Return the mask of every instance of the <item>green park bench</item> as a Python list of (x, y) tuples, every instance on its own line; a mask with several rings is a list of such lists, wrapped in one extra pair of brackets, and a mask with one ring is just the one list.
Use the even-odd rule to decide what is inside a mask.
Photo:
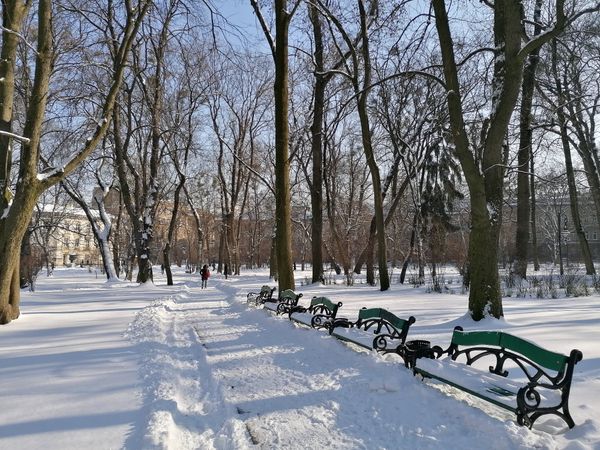
[(327, 328), (333, 319), (335, 319), (339, 308), (342, 306), (342, 302), (334, 303), (327, 297), (313, 297), (310, 303), (310, 307), (305, 307), (300, 305), (290, 308), (289, 315), (290, 320), (315, 328)]
[(277, 299), (273, 302), (268, 302), (264, 304), (264, 308), (277, 313), (278, 315), (283, 314), (287, 314), (291, 308), (298, 304), (298, 300), (302, 297), (303, 293), (296, 293), (293, 289), (289, 289), (281, 291)]
[(329, 330), (331, 335), (341, 340), (355, 344), (359, 346), (370, 350), (374, 349), (382, 353), (386, 353), (395, 352), (403, 356), (399, 350), (403, 348), (410, 326), (415, 322), (415, 318), (411, 316), (407, 319), (399, 318), (388, 310), (381, 308), (364, 308), (359, 311), (358, 318), (354, 323), (345, 318), (335, 318), (330, 323)]
[(454, 387), (516, 414), (518, 423), (530, 428), (539, 417), (546, 415), (554, 415), (562, 418), (571, 429), (575, 424), (569, 411), (568, 402), (572, 379), (575, 365), (582, 359), (582, 352), (576, 349), (572, 350), (568, 356), (563, 354), (547, 350), (529, 341), (500, 331), (465, 331), (460, 327), (455, 327), (449, 348), (444, 350), (437, 346), (415, 357), (410, 363), (415, 373), (427, 378), (434, 379)]
[(267, 285), (263, 285), (260, 292), (249, 292), (247, 295), (247, 304), (257, 306), (266, 302), (272, 301), (272, 297), (274, 292), (277, 288), (275, 287), (271, 288), (271, 287)]

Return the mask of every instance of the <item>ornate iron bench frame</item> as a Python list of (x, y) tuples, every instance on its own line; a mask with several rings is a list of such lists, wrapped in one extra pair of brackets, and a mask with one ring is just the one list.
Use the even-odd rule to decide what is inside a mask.
[[(359, 312), (357, 321), (352, 322), (345, 318), (337, 318), (329, 322), (329, 330), (330, 334), (339, 339), (353, 343), (369, 350), (373, 349), (382, 353), (396, 353), (405, 358), (401, 350), (406, 340), (410, 326), (417, 320), (412, 316), (407, 319), (400, 318), (384, 308), (362, 308)], [(369, 336), (374, 335), (370, 346), (349, 336), (336, 332), (336, 328), (352, 328), (368, 334)]]
[(267, 285), (263, 285), (260, 292), (249, 292), (247, 295), (247, 304), (257, 306), (266, 302), (272, 301), (273, 294), (277, 288), (275, 287), (271, 288), (271, 287)]
[(316, 297), (316, 296), (311, 299), (310, 307), (306, 307), (299, 305), (290, 308), (288, 315), (289, 319), (306, 325), (306, 323), (300, 320), (295, 319), (293, 315), (296, 313), (307, 313), (312, 314), (310, 326), (317, 329), (322, 328), (328, 328), (332, 320), (336, 318), (338, 310), (343, 304), (342, 302), (334, 303), (327, 297)]
[[(524, 425), (530, 428), (539, 417), (549, 414), (555, 415), (563, 419), (571, 429), (575, 424), (569, 411), (568, 400), (575, 365), (583, 358), (581, 350), (573, 349), (568, 356), (547, 350), (527, 340), (500, 331), (478, 331), (466, 332), (460, 327), (455, 327), (450, 345), (445, 351), (438, 346), (431, 348), (438, 360), (445, 355), (453, 361), (461, 362), (468, 366), (485, 357), (491, 357), (495, 364), (488, 367), (490, 374), (506, 379), (510, 373), (505, 366), (507, 361), (515, 364), (511, 371), (518, 369), (524, 374), (528, 381), (515, 393), (493, 386), (486, 388), (487, 392), (509, 397), (516, 396), (516, 408), (503, 403), (482, 392), (463, 386), (458, 382), (445, 379), (443, 374), (431, 373), (418, 366), (421, 360), (417, 360), (413, 372), (427, 378), (433, 378), (515, 413), (519, 425)], [(545, 390), (559, 392), (560, 402), (554, 405), (541, 405), (544, 397), (541, 393)], [(482, 375), (489, 373), (482, 371)]]
[(274, 309), (277, 315), (285, 314), (289, 313), (290, 309), (297, 306), (299, 299), (304, 295), (301, 293), (297, 293), (291, 289), (287, 289), (282, 291), (277, 299), (277, 305), (275, 309)]

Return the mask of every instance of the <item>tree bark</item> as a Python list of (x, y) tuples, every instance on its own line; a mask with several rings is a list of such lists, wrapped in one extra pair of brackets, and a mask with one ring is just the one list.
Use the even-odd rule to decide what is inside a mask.
[(171, 269), (170, 254), (174, 238), (179, 209), (180, 199), (180, 193), (186, 180), (185, 176), (181, 174), (179, 176), (179, 182), (176, 187), (174, 194), (174, 202), (165, 245), (163, 249), (163, 263), (167, 277), (167, 286), (173, 286), (173, 278)]
[[(19, 270), (21, 243), (31, 220), (36, 201), (43, 188), (37, 177), (37, 165), (39, 158), (39, 147), (53, 57), (52, 44), (52, 9), (50, 0), (40, 0), (38, 7), (38, 36), (34, 83), (29, 101), (23, 134), (27, 140), (22, 142), (22, 149), (19, 167), (19, 181), (22, 185), (17, 188), (12, 204), (3, 215), (4, 219), (0, 225), (0, 324), (6, 324), (20, 315), (20, 286), (18, 274)], [(3, 9), (3, 14), (11, 14)]]
[[(536, 74), (539, 58), (539, 47), (529, 54), (525, 66), (523, 75), (521, 101), (519, 130), (520, 134), (520, 139), (518, 155), (517, 198), (516, 249), (516, 256), (513, 270), (516, 275), (524, 279), (526, 279), (529, 249), (531, 206), (530, 175), (528, 171), (532, 157), (532, 137), (531, 120), (533, 97), (536, 81)], [(536, 0), (534, 16), (534, 36), (538, 36), (542, 31), (540, 23), (542, 0)]]
[[(552, 65), (555, 76), (556, 91), (558, 96), (559, 106), (556, 111), (565, 161), (565, 167), (568, 184), (569, 192), (571, 214), (575, 231), (577, 235), (583, 260), (586, 267), (586, 275), (595, 275), (595, 270), (589, 245), (581, 223), (578, 201), (577, 189), (574, 170), (572, 160), (568, 133), (567, 122), (564, 111), (565, 97), (563, 91), (562, 84), (557, 71), (557, 44), (555, 39), (552, 48)], [(558, 225), (559, 233), (562, 226), (560, 222)], [(558, 242), (559, 248), (562, 248), (562, 243)]]
[(275, 15), (276, 31), (274, 55), (275, 65), (274, 97), (275, 103), (275, 133), (276, 159), (275, 163), (276, 219), (276, 248), (278, 279), (279, 290), (295, 289), (295, 282), (293, 272), (291, 209), (289, 141), (288, 104), (289, 100), (288, 81), (288, 30), (291, 17), (287, 10), (287, 0), (275, 0)]
[[(371, 133), (367, 108), (367, 104), (368, 94), (371, 82), (371, 69), (366, 11), (362, 0), (358, 0), (360, 15), (362, 39), (362, 55), (364, 66), (363, 88), (359, 89), (357, 75), (354, 76), (355, 92), (358, 96), (357, 101), (358, 112), (360, 121), (363, 149), (371, 173), (374, 205), (375, 225), (377, 236), (377, 241), (380, 289), (382, 291), (388, 290), (390, 286), (389, 274), (387, 268), (387, 254), (385, 230), (385, 224), (383, 208), (383, 197), (382, 188), (379, 170), (373, 150)], [(358, 67), (358, 61), (355, 61), (355, 67)]]
[(116, 281), (118, 278), (114, 265), (112, 252), (110, 248), (109, 241), (112, 229), (112, 222), (105, 208), (104, 200), (109, 192), (108, 187), (100, 186), (102, 190), (102, 194), (95, 193), (93, 200), (96, 203), (102, 224), (102, 230), (97, 222), (98, 218), (94, 216), (89, 206), (83, 199), (81, 195), (65, 181), (61, 184), (67, 193), (80, 207), (84, 212), (89, 223), (96, 242), (99, 248), (106, 277), (108, 281)]
[(312, 252), (312, 283), (323, 281), (324, 276), (323, 267), (323, 166), (322, 136), (323, 132), (323, 120), (325, 101), (325, 89), (327, 81), (323, 74), (324, 70), (323, 51), (323, 40), (319, 13), (315, 5), (311, 3), (309, 7), (310, 19), (313, 25), (315, 70), (315, 78), (313, 112), (313, 122), (311, 126), (312, 144), (311, 142), (313, 178), (310, 186), (311, 196), (311, 208), (312, 216), (311, 220), (312, 232), (311, 248)]
[(531, 206), (530, 210), (531, 216), (531, 231), (532, 235), (531, 239), (532, 243), (532, 256), (534, 267), (534, 271), (539, 271), (540, 269), (539, 255), (538, 251), (537, 228), (537, 218), (536, 211), (537, 205), (535, 185), (535, 169), (534, 158), (530, 158), (530, 173), (529, 182), (530, 180)]
[[(0, 254), (4, 255), (0, 260), (0, 324), (4, 324), (19, 317), (20, 313), (19, 254), (15, 249), (16, 242), (11, 241), (18, 237), (11, 232), (6, 222), (6, 215), (10, 207), (13, 195), (10, 190), (11, 181), (10, 176), (12, 161), (12, 140), (10, 136), (5, 134), (0, 134)], [(18, 43), (23, 20), (31, 4), (19, 0), (7, 0), (2, 3), (2, 47), (0, 53), (0, 79), (4, 80), (0, 84), (0, 131), (12, 134), (13, 113), (15, 84), (15, 66)]]

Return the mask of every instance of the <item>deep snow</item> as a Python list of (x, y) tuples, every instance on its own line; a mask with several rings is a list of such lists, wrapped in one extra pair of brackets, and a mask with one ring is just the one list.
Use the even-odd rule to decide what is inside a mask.
[(109, 283), (84, 269), (56, 270), (53, 277), (39, 279), (36, 293), (23, 292), (22, 317), (7, 326), (0, 327), (0, 449), (244, 449), (248, 448), (419, 449), (471, 448), (476, 449), (600, 449), (600, 296), (546, 300), (505, 298), (505, 320), (474, 323), (465, 317), (467, 302), (465, 294), (426, 294), (423, 289), (395, 285), (386, 294), (365, 285), (298, 286), (305, 304), (316, 293), (344, 303), (339, 315), (353, 318), (362, 306), (382, 306), (403, 317), (416, 316), (410, 338), (426, 338), (437, 344), (447, 344), (457, 323), (468, 329), (501, 329), (531, 340), (551, 350), (567, 353), (574, 347), (583, 351), (584, 359), (577, 365), (569, 404), (577, 426), (569, 431), (559, 419), (549, 419), (530, 430), (518, 426), (511, 414), (457, 392), (450, 396), (412, 376), (396, 357), (357, 351), (324, 333), (294, 325), (286, 319), (245, 305), (246, 293), (270, 282), (264, 271), (225, 279), (213, 275), (207, 289), (201, 290), (199, 276), (177, 273), (178, 285), (167, 288), (159, 272), (156, 286), (140, 286), (130, 283)]

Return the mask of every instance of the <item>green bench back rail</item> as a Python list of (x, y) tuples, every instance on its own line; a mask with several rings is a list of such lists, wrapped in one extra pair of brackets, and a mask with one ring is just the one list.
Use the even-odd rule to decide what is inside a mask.
[(309, 311), (314, 314), (323, 312), (330, 315), (330, 316), (335, 317), (338, 309), (342, 306), (342, 302), (334, 303), (327, 297), (313, 297), (310, 304)]
[(383, 328), (392, 338), (405, 338), (410, 325), (415, 322), (415, 318), (411, 316), (409, 319), (403, 319), (398, 317), (394, 314), (387, 310), (382, 308), (364, 308), (359, 311), (358, 320), (355, 325), (358, 328), (368, 330), (374, 326), (377, 326), (373, 333), (380, 334)]
[(565, 370), (569, 360), (569, 356), (547, 350), (537, 345), (530, 341), (499, 331), (474, 331), (466, 332), (455, 328), (451, 342), (459, 346), (470, 346), (485, 345), (498, 347), (518, 353), (545, 368), (551, 370), (561, 373)]

